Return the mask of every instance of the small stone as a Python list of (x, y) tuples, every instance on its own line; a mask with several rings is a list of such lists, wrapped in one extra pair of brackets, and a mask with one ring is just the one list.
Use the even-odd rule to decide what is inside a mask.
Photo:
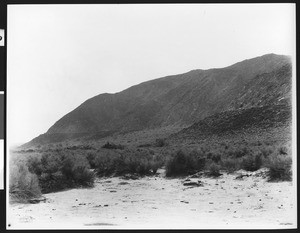
[(190, 203), (187, 201), (179, 201), (186, 204)]
[(195, 187), (203, 186), (203, 185), (200, 180), (200, 182), (198, 181), (199, 182), (194, 182), (190, 181), (192, 182), (186, 182), (182, 184), (185, 186), (197, 186)]

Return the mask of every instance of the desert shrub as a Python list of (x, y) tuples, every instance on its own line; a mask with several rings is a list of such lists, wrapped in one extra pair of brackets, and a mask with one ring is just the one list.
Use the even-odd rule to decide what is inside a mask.
[(135, 171), (137, 174), (142, 175), (146, 175), (150, 174), (151, 169), (151, 165), (149, 160), (148, 159), (144, 159), (140, 161), (139, 160), (138, 166), (134, 169), (136, 170), (132, 170)]
[(221, 167), (220, 165), (215, 163), (216, 162), (214, 162), (210, 163), (207, 167), (207, 171), (208, 169), (207, 175), (214, 177), (217, 177), (221, 175), (220, 171)]
[(200, 150), (194, 150), (196, 149), (192, 150), (189, 154), (189, 155), (192, 159), (191, 158), (191, 162), (193, 162), (193, 165), (191, 166), (195, 166), (195, 170), (203, 170), (205, 166), (207, 158), (206, 160), (206, 151), (202, 149)]
[(116, 175), (122, 175), (128, 173), (135, 173), (136, 169), (138, 165), (138, 161), (132, 157), (121, 155), (118, 156), (118, 157), (113, 160), (113, 170)]
[(257, 154), (255, 155), (248, 155), (245, 157), (243, 159), (241, 164), (242, 168), (246, 170), (247, 171), (255, 171), (262, 167), (262, 158), (261, 154)]
[(17, 163), (10, 167), (10, 175), (9, 180), (10, 178), (9, 187), (9, 191), (13, 201), (23, 202), (27, 202), (29, 198), (35, 198), (40, 196), (41, 192), (37, 175), (31, 173), (28, 169), (26, 165), (26, 164), (21, 163)]
[(288, 181), (292, 180), (292, 169), (291, 171), (292, 163), (292, 159), (291, 157), (279, 154), (274, 154), (273, 156), (269, 158), (269, 162), (267, 166), (269, 169), (269, 181)]
[(151, 174), (151, 157), (152, 157), (148, 150), (145, 150), (139, 149), (137, 150), (128, 150), (120, 157), (124, 160), (124, 164), (125, 170), (124, 168), (122, 174), (129, 173), (136, 173), (140, 175), (147, 175)]
[(229, 158), (223, 158), (221, 161), (221, 165), (222, 169), (226, 170), (227, 172), (231, 173), (235, 171), (240, 169), (240, 159), (228, 157)]
[(186, 163), (188, 163), (188, 156), (181, 150), (179, 150), (174, 157), (168, 159), (166, 166), (166, 176), (168, 176), (185, 175), (187, 174)]
[(166, 163), (166, 176), (170, 177), (173, 176), (177, 176), (191, 174), (198, 171), (203, 169), (204, 168), (206, 159), (199, 154), (195, 151), (193, 151), (190, 153), (185, 152), (182, 150), (178, 150), (174, 156), (170, 157)]
[(59, 170), (58, 172), (52, 173), (42, 173), (40, 177), (39, 175), (39, 182), (42, 193), (47, 193), (54, 192), (62, 190), (69, 188), (75, 187), (73, 180), (67, 179)]
[(91, 186), (93, 183), (94, 179), (94, 175), (92, 171), (90, 171), (90, 166), (88, 161), (85, 156), (81, 156), (77, 154), (71, 154), (67, 155), (64, 155), (62, 161), (61, 171), (64, 176), (68, 179), (73, 181), (76, 184), (86, 186)]
[(96, 171), (99, 176), (107, 176), (113, 174), (115, 171), (117, 163), (117, 158), (119, 155), (120, 154), (109, 152), (110, 151), (106, 151), (102, 152), (98, 152), (100, 153), (96, 156), (95, 161)]
[(108, 142), (102, 146), (102, 148), (109, 149), (121, 149), (121, 150), (125, 148), (125, 146), (118, 144), (119, 145), (112, 143)]
[(91, 171), (85, 166), (74, 166), (73, 171), (73, 175), (74, 181), (78, 184), (79, 184), (83, 186), (93, 186), (94, 180), (94, 173)]
[(39, 176), (42, 174), (43, 170), (43, 169), (40, 157), (36, 156), (32, 156), (28, 158), (27, 162), (26, 166), (27, 165), (29, 172), (30, 172)]
[(88, 152), (86, 156), (86, 158), (88, 161), (90, 165), (90, 167), (94, 169), (95, 167), (96, 169), (96, 160), (95, 162), (96, 157), (96, 153), (92, 152)]
[(117, 175), (117, 176), (126, 174), (131, 173), (129, 174), (149, 175), (154, 172), (152, 171), (157, 169), (163, 163), (160, 161), (147, 150), (144, 150), (140, 148), (136, 150), (132, 150), (126, 149), (119, 153), (111, 153), (107, 151), (104, 151), (96, 157), (95, 161), (96, 165), (96, 170), (98, 175), (101, 176)]
[(54, 173), (59, 171), (62, 164), (61, 156), (60, 156), (56, 153), (52, 152), (54, 153), (46, 153), (42, 155), (41, 160), (41, 164), (43, 173)]
[(73, 188), (79, 186), (89, 186), (93, 185), (94, 179), (94, 175), (90, 168), (89, 162), (86, 157), (80, 154), (75, 154), (75, 152), (71, 152), (66, 150), (57, 150), (50, 153), (45, 153), (41, 155), (41, 158), (35, 157), (29, 158), (27, 162), (29, 170), (37, 175), (42, 193), (47, 193), (62, 190), (68, 188)]

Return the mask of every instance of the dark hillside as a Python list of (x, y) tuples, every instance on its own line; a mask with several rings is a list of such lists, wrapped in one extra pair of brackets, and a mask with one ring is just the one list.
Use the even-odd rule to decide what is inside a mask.
[[(175, 134), (171, 135), (170, 139), (172, 140), (179, 141), (185, 139), (205, 139), (213, 135), (217, 137), (229, 137), (232, 135), (243, 135), (248, 133), (258, 135), (266, 133), (275, 129), (290, 129), (292, 117), (291, 107), (288, 105), (270, 105), (272, 106), (255, 107), (244, 109), (233, 110), (227, 111), (210, 116)], [(275, 139), (278, 135), (274, 135)], [(286, 135), (284, 136), (288, 137), (291, 135)]]

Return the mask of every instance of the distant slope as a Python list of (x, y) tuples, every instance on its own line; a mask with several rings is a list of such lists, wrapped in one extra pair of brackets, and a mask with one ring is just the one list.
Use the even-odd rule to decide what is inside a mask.
[(291, 106), (283, 104), (284, 105), (274, 105), (259, 107), (254, 107), (246, 109), (231, 110), (215, 114), (204, 119), (196, 123), (189, 127), (184, 129), (177, 133), (172, 135), (170, 138), (174, 140), (191, 139), (198, 139), (205, 138), (212, 135), (221, 136), (228, 136), (235, 133), (248, 133), (250, 132), (258, 134), (263, 131), (267, 131), (276, 128), (290, 128), (291, 126), (292, 115), (291, 114)]
[(93, 134), (95, 133), (106, 134), (110, 132), (124, 132), (169, 126), (186, 127), (208, 116), (231, 109), (245, 108), (282, 103), (290, 98), (291, 78), (291, 62), (288, 56), (270, 54), (243, 61), (225, 68), (204, 70), (194, 70), (184, 74), (170, 76), (142, 83), (115, 94), (101, 94), (88, 100), (56, 122), (46, 133), (34, 139), (32, 143), (37, 144), (43, 141), (51, 142), (55, 135), (66, 135), (59, 138), (70, 138), (67, 135)]
[(291, 86), (292, 68), (290, 64), (287, 64), (278, 69), (268, 73), (264, 73), (255, 77), (245, 85), (243, 89), (236, 98), (231, 104), (231, 109), (243, 108), (247, 108), (257, 106), (263, 106), (277, 104), (287, 104), (291, 105)]

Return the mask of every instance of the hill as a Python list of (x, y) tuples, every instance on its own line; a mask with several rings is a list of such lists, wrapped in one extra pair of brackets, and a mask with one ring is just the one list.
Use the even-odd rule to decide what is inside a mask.
[(232, 110), (281, 104), (290, 102), (291, 78), (291, 62), (288, 56), (268, 54), (263, 56), (243, 61), (224, 68), (204, 70), (195, 70), (182, 74), (165, 77), (145, 82), (114, 94), (101, 94), (86, 101), (78, 107), (60, 119), (44, 134), (32, 140), (28, 145), (34, 145), (61, 141), (96, 134), (100, 137), (104, 137), (113, 133), (121, 133), (167, 127), (185, 128), (209, 116), (226, 111)]

